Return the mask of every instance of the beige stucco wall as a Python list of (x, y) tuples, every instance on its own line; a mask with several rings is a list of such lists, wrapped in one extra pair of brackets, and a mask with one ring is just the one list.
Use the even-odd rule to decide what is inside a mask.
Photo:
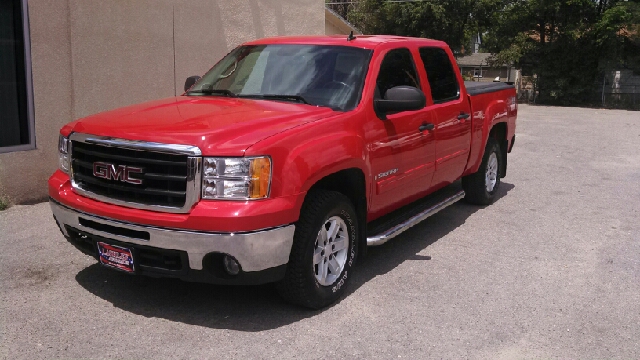
[(345, 34), (345, 32), (340, 29), (327, 19), (325, 19), (325, 34), (328, 35), (336, 35)]
[(28, 0), (31, 40), (36, 140), (36, 150), (0, 154), (0, 196), (6, 195), (15, 203), (37, 201), (47, 197), (46, 180), (57, 167), (57, 141), (59, 128), (65, 123), (87, 115), (131, 104), (181, 93), (185, 78), (191, 75), (202, 74), (231, 49), (244, 41), (269, 36), (325, 33), (324, 1), (319, 0), (122, 0), (117, 2), (96, 0)]

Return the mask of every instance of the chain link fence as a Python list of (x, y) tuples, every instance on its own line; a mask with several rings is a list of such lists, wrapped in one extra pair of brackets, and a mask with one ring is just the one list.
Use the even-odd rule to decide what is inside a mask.
[(601, 106), (605, 108), (621, 109), (640, 110), (640, 85), (620, 85), (614, 89), (605, 89), (605, 91), (601, 91)]
[[(616, 79), (614, 75), (611, 80), (603, 76), (603, 81), (593, 84), (590, 91), (580, 92), (580, 95), (572, 95), (572, 99), (554, 99), (545, 101), (540, 98), (535, 76), (522, 76), (516, 84), (518, 102), (528, 104), (565, 104), (613, 109), (640, 110), (640, 82), (634, 77), (627, 77), (627, 83), (622, 83)], [(617, 72), (609, 72), (615, 74)]]

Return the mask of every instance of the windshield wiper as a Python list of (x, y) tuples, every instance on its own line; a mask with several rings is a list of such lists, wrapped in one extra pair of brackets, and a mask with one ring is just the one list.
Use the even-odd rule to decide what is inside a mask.
[(220, 95), (230, 97), (234, 97), (238, 96), (234, 93), (226, 89), (213, 89), (210, 87), (206, 87), (196, 90), (188, 91), (187, 94), (197, 94), (216, 95)]
[(299, 95), (290, 95), (268, 94), (249, 94), (245, 95), (239, 94), (238, 97), (247, 98), (252, 98), (270, 100), (275, 100), (292, 101), (301, 103), (306, 104), (310, 104), (305, 98)]

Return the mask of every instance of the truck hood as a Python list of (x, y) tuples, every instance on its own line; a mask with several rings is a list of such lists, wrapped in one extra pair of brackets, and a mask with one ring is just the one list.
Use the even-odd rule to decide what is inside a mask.
[(63, 136), (75, 132), (118, 138), (162, 143), (198, 146), (204, 155), (227, 156), (243, 156), (246, 149), (261, 140), (294, 127), (329, 116), (335, 112), (331, 109), (309, 105), (274, 101), (230, 98), (211, 96), (180, 96), (134, 105), (90, 116), (71, 123), (62, 129)]

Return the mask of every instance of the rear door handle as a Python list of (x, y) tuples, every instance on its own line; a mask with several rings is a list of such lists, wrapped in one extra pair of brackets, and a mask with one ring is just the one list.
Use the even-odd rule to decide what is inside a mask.
[(471, 114), (462, 112), (458, 116), (457, 118), (460, 120), (465, 120), (469, 118)]
[(435, 125), (431, 123), (424, 123), (419, 127), (419, 131), (422, 132), (426, 130), (430, 131), (434, 129), (435, 127)]

